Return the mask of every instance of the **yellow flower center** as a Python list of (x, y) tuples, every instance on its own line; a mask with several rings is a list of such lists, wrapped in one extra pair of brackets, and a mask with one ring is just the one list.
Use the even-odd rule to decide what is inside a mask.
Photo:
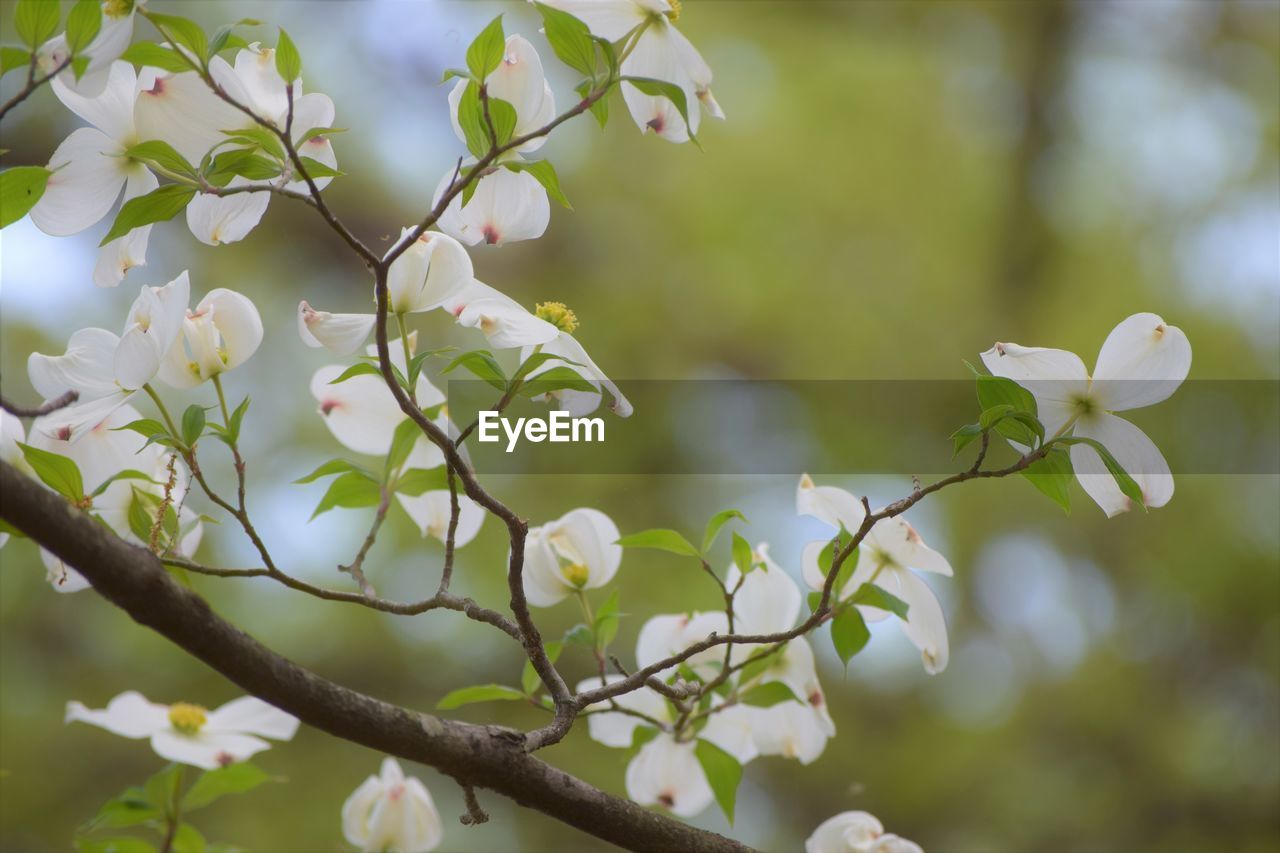
[(555, 326), (561, 331), (571, 334), (578, 328), (579, 324), (575, 313), (561, 302), (544, 302), (536, 305), (535, 316)]
[(185, 735), (194, 735), (202, 728), (207, 721), (206, 709), (198, 705), (182, 702), (171, 705), (169, 711), (169, 720), (174, 729)]
[(134, 0), (107, 0), (103, 7), (103, 14), (112, 18), (120, 18), (130, 13), (134, 5)]
[(583, 587), (589, 579), (590, 571), (581, 553), (570, 539), (564, 533), (556, 532), (549, 537), (549, 543), (555, 556), (562, 575), (568, 583), (579, 588)]
[(671, 10), (665, 14), (673, 22), (678, 21), (681, 15), (682, 9), (682, 4), (681, 0), (669, 0)]
[(561, 567), (562, 574), (569, 583), (576, 587), (581, 587), (586, 583), (589, 578), (589, 570), (587, 566), (577, 563), (566, 564)]

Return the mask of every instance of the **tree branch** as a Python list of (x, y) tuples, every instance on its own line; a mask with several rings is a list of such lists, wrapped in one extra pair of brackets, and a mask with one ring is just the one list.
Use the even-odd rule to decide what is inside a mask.
[(116, 537), (102, 525), (6, 463), (0, 462), (0, 516), (82, 573), (100, 595), (254, 695), (335, 736), (380, 752), (429, 765), (464, 784), (486, 788), (592, 835), (631, 850), (744, 851), (751, 849), (724, 837), (683, 824), (606, 793), (527, 754), (521, 733), (500, 727), (466, 724), (402, 708), (335, 684), (278, 655), (215, 614), (204, 599), (171, 579), (155, 556)]

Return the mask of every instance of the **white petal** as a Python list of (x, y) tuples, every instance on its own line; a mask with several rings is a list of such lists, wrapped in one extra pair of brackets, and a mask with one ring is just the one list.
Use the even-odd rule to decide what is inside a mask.
[(82, 591), (91, 587), (89, 581), (77, 571), (66, 564), (53, 553), (41, 547), (39, 551), (41, 560), (46, 570), (46, 579), (56, 592), (67, 594)]
[(72, 132), (54, 152), (48, 164), (53, 173), (49, 178), (45, 191), (30, 213), (33, 223), (45, 233), (55, 236), (64, 236), (76, 233), (100, 221), (114, 205), (126, 181), (128, 161), (121, 157), (121, 146), (96, 129), (85, 127)]
[(134, 392), (119, 390), (106, 396), (92, 398), (87, 401), (62, 408), (39, 420), (33, 429), (38, 429), (47, 436), (55, 436), (73, 443), (92, 431), (132, 398)]
[(257, 753), (270, 748), (269, 743), (256, 737), (240, 734), (200, 732), (192, 737), (168, 728), (157, 732), (151, 736), (151, 746), (158, 755), (171, 761), (210, 770), (216, 769), (236, 761), (242, 761)]
[(134, 12), (132, 8), (127, 14), (113, 15), (105, 8), (98, 33), (81, 54), (89, 57), (90, 61), (78, 80), (70, 67), (59, 74), (58, 81), (82, 96), (91, 98), (101, 96), (110, 84), (110, 71), (114, 70), (115, 62), (126, 50), (132, 38)]
[(816, 486), (808, 474), (803, 474), (797, 487), (796, 500), (797, 513), (814, 517), (837, 529), (843, 526), (845, 530), (851, 533), (857, 531), (865, 516), (865, 509), (859, 499), (844, 489), (828, 486)]
[[(735, 629), (737, 633), (766, 634), (781, 632), (793, 627), (801, 606), (801, 593), (793, 579), (769, 557), (766, 544), (762, 543), (756, 549), (757, 556), (764, 561), (765, 566), (749, 572), (739, 588), (735, 601)], [(729, 570), (726, 582), (731, 588), (736, 585), (740, 574), (735, 566)]]
[(909, 840), (900, 837), (892, 833), (886, 833), (878, 838), (867, 847), (867, 853), (923, 853), (923, 849), (917, 844)]
[(501, 300), (493, 299), (477, 299), (470, 302), (456, 316), (459, 325), (480, 329), (493, 349), (503, 349), (549, 343), (560, 334), (557, 327), (537, 317), (505, 297)]
[(1126, 318), (1108, 336), (1101, 349), (1093, 376), (1095, 396), (1100, 406), (1109, 411), (1120, 411), (1151, 405), (1167, 399), (1188, 375), (1192, 358), (1191, 348), (1187, 337), (1178, 327), (1165, 324), (1160, 316), (1149, 313), (1139, 313)]
[[(636, 657), (639, 666), (646, 667), (672, 656), (705, 639), (713, 633), (727, 634), (727, 619), (724, 611), (711, 611), (702, 613), (661, 615), (653, 617), (642, 626), (637, 643)], [(709, 674), (718, 669), (724, 661), (724, 649), (720, 646), (714, 646), (687, 658), (686, 663), (698, 674)], [(674, 671), (673, 667), (663, 672), (664, 676)]]
[[(125, 235), (107, 244), (99, 249), (93, 277), (95, 285), (99, 287), (116, 287), (131, 268), (145, 265), (147, 247), (152, 226), (146, 225), (131, 230)], [(159, 186), (155, 176), (141, 164), (135, 163), (127, 169), (128, 176), (123, 197), (125, 203), (134, 198), (149, 193)]]
[[(451, 503), (449, 490), (435, 490), (413, 497), (397, 493), (397, 499), (424, 536), (430, 536), (442, 542), (446, 541), (451, 514)], [(455, 536), (455, 547), (462, 547), (474, 539), (483, 523), (485, 512), (466, 495), (459, 494), (459, 516)], [(410, 462), (409, 467), (426, 467), (414, 465)]]
[(797, 760), (806, 765), (816, 760), (824, 751), (828, 736), (818, 711), (810, 706), (794, 701), (789, 701), (767, 708), (747, 708), (756, 745), (760, 755), (776, 755)]
[[(221, 196), (208, 193), (198, 193), (186, 207), (186, 220), (190, 231), (197, 240), (211, 246), (237, 242), (247, 236), (259, 223), (267, 210), (271, 196), (268, 191)], [(230, 182), (229, 187), (248, 186), (251, 182), (238, 176)]]
[(123, 737), (135, 739), (149, 737), (157, 732), (168, 728), (168, 706), (152, 703), (136, 691), (127, 691), (113, 698), (103, 710), (91, 710), (78, 701), (68, 702), (65, 722), (79, 721), (100, 727)]
[(691, 817), (705, 810), (713, 801), (713, 794), (694, 752), (694, 742), (677, 743), (670, 735), (660, 734), (643, 746), (627, 767), (625, 780), (628, 797), (642, 805), (661, 805), (680, 817)]
[(277, 740), (291, 740), (300, 724), (297, 718), (255, 697), (247, 696), (229, 702), (210, 712), (204, 730), (213, 733), (241, 733), (257, 735)]
[(115, 383), (112, 365), (119, 337), (104, 329), (88, 328), (79, 330), (70, 337), (65, 354), (60, 356), (49, 356), (33, 352), (28, 359), (28, 373), (31, 384), (46, 400), (57, 398), (70, 389), (80, 393), (80, 403), (115, 393), (119, 390)]
[[(630, 748), (636, 727), (647, 725), (642, 718), (629, 714), (604, 710), (612, 707), (609, 702), (601, 702), (587, 706), (593, 713), (587, 717), (589, 734), (592, 739), (606, 746), (617, 748)], [(621, 695), (613, 700), (614, 705), (639, 713), (661, 722), (670, 722), (669, 706), (661, 696), (646, 686)], [(602, 687), (599, 677), (582, 680), (575, 688), (577, 693)], [(613, 674), (605, 676), (605, 684), (613, 684), (624, 676)]]
[[(1106, 413), (1096, 413), (1078, 422), (1074, 432), (1076, 436), (1094, 439), (1102, 444), (1138, 485), (1148, 507), (1161, 507), (1170, 500), (1174, 491), (1174, 482), (1168, 464), (1157, 447), (1143, 431), (1123, 418)], [(1095, 450), (1087, 445), (1078, 444), (1071, 447), (1071, 460), (1078, 479), (1085, 490), (1109, 517), (1130, 510), (1131, 502), (1121, 491)]]
[[(438, 222), (441, 230), (469, 246), (482, 242), (495, 245), (540, 237), (545, 231), (549, 222), (550, 208), (546, 190), (536, 178), (526, 172), (514, 172), (504, 167), (479, 179), (473, 194), (464, 207), (461, 194), (456, 195)], [(450, 182), (453, 172), (449, 171), (437, 187), (433, 202), (437, 203)]]
[(18, 465), (23, 457), (22, 451), (18, 446), (18, 442), (25, 442), (26, 433), (21, 419), (0, 408), (0, 460), (11, 464)]
[(323, 347), (339, 355), (349, 355), (358, 351), (373, 330), (377, 317), (372, 314), (336, 314), (312, 309), (305, 300), (299, 304), (298, 327), (300, 337), (307, 346), (315, 348)]
[[(642, 35), (633, 51), (621, 67), (626, 76), (645, 77), (673, 83), (684, 90), (692, 132), (696, 134), (699, 124), (700, 114), (697, 108), (697, 91), (683, 64), (680, 48), (670, 34), (676, 30), (661, 18)], [(688, 140), (690, 129), (674, 104), (665, 97), (645, 94), (630, 84), (623, 84), (623, 97), (634, 120), (641, 131), (651, 131), (670, 142), (681, 143)]]
[(699, 735), (700, 739), (706, 740), (732, 755), (741, 764), (746, 764), (758, 756), (751, 727), (752, 719), (745, 707), (736, 705), (713, 713)]
[(319, 403), (319, 411), (330, 431), (339, 442), (354, 452), (382, 456), (388, 453), (396, 428), (406, 417), (380, 377), (366, 374), (353, 377), (337, 384), (329, 384), (346, 370), (342, 365), (332, 365), (318, 369), (310, 382), (310, 391)]
[(116, 380), (121, 387), (127, 390), (136, 390), (156, 375), (160, 365), (160, 355), (154, 339), (142, 327), (136, 326), (123, 335), (115, 352), (113, 361)]
[(584, 588), (597, 588), (605, 585), (614, 577), (622, 559), (623, 548), (616, 543), (620, 536), (617, 526), (606, 514), (591, 508), (578, 508), (564, 515), (553, 525), (555, 529), (550, 535), (566, 535), (582, 556), (589, 571)]
[(898, 594), (908, 606), (907, 619), (903, 625), (904, 633), (921, 652), (926, 671), (931, 675), (940, 673), (946, 668), (949, 657), (949, 645), (944, 614), (935, 594), (924, 580), (908, 570), (897, 570), (892, 572), (899, 584)]
[[(139, 93), (134, 114), (139, 140), (155, 139), (168, 142), (194, 166), (198, 166), (206, 153), (228, 137), (220, 131), (245, 127), (250, 120), (237, 110), (214, 95), (194, 71), (174, 74), (156, 75), (150, 86)], [(211, 68), (216, 69), (227, 64), (220, 57), (211, 61)]]
[(848, 853), (852, 850), (864, 850), (866, 846), (883, 834), (883, 827), (880, 821), (866, 811), (847, 811), (828, 819), (818, 826), (806, 841), (804, 853)]
[(273, 122), (278, 122), (288, 110), (287, 84), (294, 81), (284, 81), (277, 69), (274, 49), (261, 47), (256, 43), (237, 52), (234, 62), (234, 72), (244, 89), (255, 112)]
[(133, 113), (138, 76), (129, 62), (117, 61), (110, 64), (103, 92), (90, 98), (74, 91), (60, 76), (51, 82), (52, 91), (66, 107), (119, 144), (125, 144), (134, 134)]
[(199, 304), (198, 310), (213, 309), (213, 321), (222, 340), (226, 352), (224, 369), (231, 370), (244, 363), (254, 354), (261, 343), (264, 334), (261, 318), (252, 301), (241, 293), (223, 288), (218, 288), (209, 292)]
[(1072, 408), (1076, 399), (1089, 396), (1089, 382), (1086, 368), (1078, 356), (1065, 350), (1021, 346), (1013, 343), (998, 343), (980, 356), (993, 375), (1010, 379), (1030, 391), (1037, 401), (1040, 419), (1050, 435), (1065, 421), (1063, 408)]
[(546, 607), (554, 605), (569, 595), (573, 589), (564, 578), (557, 558), (548, 542), (546, 528), (539, 527), (531, 529), (526, 539), (523, 581), (526, 597), (531, 605), (539, 607)]
[[(591, 358), (578, 340), (568, 333), (561, 332), (555, 338), (543, 345), (542, 352), (560, 356), (574, 364), (567, 364), (558, 360), (549, 360), (528, 375), (532, 377), (556, 367), (567, 367), (598, 388), (603, 386), (611, 398), (609, 408), (620, 417), (629, 417), (633, 412), (633, 407), (627, 399)], [(561, 407), (575, 417), (582, 417), (594, 411), (599, 405), (601, 394), (583, 391), (563, 390), (551, 394), (561, 402)], [(527, 360), (533, 353), (532, 347), (525, 347), (521, 353), (521, 361)]]
[(906, 520), (899, 516), (880, 521), (874, 525), (864, 541), (869, 546), (886, 554), (899, 566), (928, 571), (950, 577), (954, 573), (948, 562), (943, 556), (926, 545), (918, 533)]
[[(471, 260), (465, 249), (450, 236), (436, 232), (425, 232), (396, 259), (388, 271), (389, 308), (396, 314), (431, 310), (460, 295), (473, 279), (473, 269)], [(407, 238), (411, 229), (402, 230), (401, 241)]]

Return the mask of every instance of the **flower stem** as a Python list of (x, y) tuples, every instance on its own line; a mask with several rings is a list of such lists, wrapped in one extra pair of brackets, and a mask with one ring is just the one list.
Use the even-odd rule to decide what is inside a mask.
[(181, 434), (160, 397), (151, 385), (148, 383), (143, 385), (143, 389), (156, 405), (171, 435), (175, 438), (179, 438)]
[(223, 425), (229, 427), (230, 416), (219, 374), (213, 374), (212, 381), (216, 391), (223, 419)]

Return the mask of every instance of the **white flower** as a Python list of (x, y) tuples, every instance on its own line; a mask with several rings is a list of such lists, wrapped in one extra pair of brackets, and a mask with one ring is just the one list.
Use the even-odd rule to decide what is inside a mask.
[(797, 760), (803, 765), (808, 765), (822, 755), (829, 737), (827, 722), (816, 709), (809, 705), (794, 701), (787, 701), (768, 708), (749, 707), (744, 709), (748, 715), (755, 745), (761, 756), (778, 756)]
[(898, 836), (892, 833), (886, 833), (872, 843), (867, 849), (869, 853), (923, 853), (922, 848), (916, 843)]
[[(999, 343), (982, 355), (983, 362), (994, 375), (1010, 379), (1026, 388), (1036, 399), (1039, 417), (1050, 437), (1071, 426), (1076, 437), (1091, 438), (1104, 446), (1140, 487), (1147, 507), (1162, 507), (1172, 496), (1175, 485), (1166, 460), (1143, 431), (1111, 412), (1142, 408), (1168, 399), (1189, 373), (1192, 355), (1189, 341), (1180, 329), (1166, 324), (1157, 314), (1139, 313), (1125, 319), (1111, 331), (1102, 347), (1091, 377), (1079, 357), (1068, 351)], [(1109, 517), (1128, 510), (1131, 505), (1093, 448), (1079, 443), (1070, 448), (1071, 461), (1081, 486)]]
[(121, 736), (133, 739), (149, 738), (153, 749), (162, 757), (172, 761), (208, 769), (214, 769), (249, 757), (271, 746), (260, 738), (288, 741), (294, 736), (299, 722), (296, 718), (254, 697), (244, 697), (231, 701), (212, 711), (187, 703), (164, 705), (151, 702), (136, 691), (128, 691), (113, 698), (104, 710), (92, 710), (77, 701), (67, 703), (66, 722), (79, 721), (98, 726)]
[[(78, 55), (90, 59), (78, 80), (73, 69), (69, 66), (59, 73), (54, 82), (54, 86), (61, 85), (82, 96), (91, 98), (100, 95), (110, 84), (108, 80), (111, 67), (129, 46), (133, 32), (134, 17), (137, 6), (144, 4), (145, 0), (104, 0), (101, 5), (102, 13), (100, 27), (95, 37)], [(46, 75), (66, 61), (69, 54), (65, 33), (56, 36), (40, 47), (37, 58), (39, 70)]]
[(811, 516), (825, 522), (837, 531), (842, 527), (852, 534), (859, 528), (865, 516), (865, 510), (861, 502), (846, 490), (829, 486), (817, 486), (808, 474), (803, 474), (797, 488), (796, 502), (798, 514)]
[[(590, 705), (585, 709), (591, 712), (587, 717), (588, 733), (592, 739), (606, 746), (617, 748), (630, 748), (636, 728), (652, 724), (634, 714), (641, 714), (662, 724), (670, 724), (672, 720), (670, 707), (663, 697), (648, 687), (641, 687), (608, 700)], [(576, 686), (576, 692), (598, 689), (602, 686), (599, 677), (584, 679)], [(611, 673), (604, 678), (606, 685), (622, 680), (623, 676)], [(614, 706), (633, 713), (606, 710)]]
[[(727, 634), (727, 618), (723, 610), (685, 614), (672, 614), (653, 616), (642, 626), (637, 643), (636, 658), (639, 666), (645, 668), (685, 650), (690, 646), (707, 638), (713, 633)], [(685, 662), (697, 675), (709, 679), (718, 671), (724, 660), (724, 650), (722, 646), (714, 646), (690, 656)], [(659, 674), (664, 677), (676, 671), (674, 666)]]
[(545, 344), (555, 339), (560, 332), (556, 326), (537, 317), (515, 301), (488, 285), (473, 279), (458, 293), (439, 306), (454, 316), (459, 325), (470, 328), (479, 328), (493, 349), (502, 349)]
[[(126, 404), (117, 409), (73, 443), (51, 436), (42, 422), (51, 416), (34, 421), (30, 443), (33, 447), (62, 455), (75, 462), (80, 472), (86, 493), (91, 493), (110, 478), (125, 470), (139, 471), (154, 482), (136, 479), (116, 480), (101, 494), (93, 498), (90, 511), (121, 537), (136, 544), (144, 544), (131, 531), (128, 516), (135, 489), (162, 499), (168, 477), (169, 451), (157, 444), (147, 445), (145, 438), (138, 433), (120, 428), (142, 417), (137, 410)], [(88, 581), (51, 552), (42, 548), (40, 552), (47, 578), (56, 591), (66, 593), (88, 589)], [(171, 551), (179, 556), (192, 557), (202, 537), (203, 523), (194, 511), (184, 505), (178, 515), (179, 535)], [(174, 468), (175, 482), (171, 494), (172, 506), (183, 505), (188, 485), (185, 470), (180, 466)]]
[(847, 811), (828, 819), (818, 826), (806, 841), (805, 848), (806, 853), (867, 853), (871, 846), (884, 832), (881, 822), (872, 815), (864, 811)]
[(611, 519), (600, 511), (588, 508), (574, 509), (557, 520), (529, 530), (525, 544), (524, 587), (529, 604), (541, 607), (552, 606), (577, 590), (597, 588), (607, 584), (616, 573), (622, 557), (622, 548), (618, 545), (619, 531)]
[(50, 435), (73, 441), (125, 403), (159, 372), (167, 353), (177, 348), (175, 344), (189, 296), (188, 275), (184, 273), (163, 287), (143, 287), (130, 310), (122, 337), (98, 328), (81, 329), (71, 335), (65, 355), (51, 356), (34, 353), (28, 358), (28, 374), (33, 387), (47, 399), (55, 399), (71, 389), (79, 393), (77, 402), (40, 420), (41, 430)]
[(188, 310), (182, 324), (183, 338), (170, 349), (160, 369), (160, 378), (175, 388), (194, 388), (213, 377), (237, 367), (249, 359), (261, 344), (263, 331), (260, 315), (251, 300), (239, 293), (225, 288), (218, 288), (209, 292), (193, 310)]
[(670, 734), (660, 733), (641, 748), (628, 765), (625, 776), (626, 791), (630, 799), (642, 805), (660, 805), (680, 817), (692, 817), (703, 811), (713, 802), (714, 796), (695, 753), (695, 741), (677, 742)]
[(339, 355), (349, 355), (355, 353), (364, 343), (373, 329), (376, 321), (376, 315), (358, 313), (336, 314), (315, 310), (305, 300), (299, 303), (298, 322), (298, 332), (305, 345), (315, 348), (323, 347)]
[[(725, 117), (711, 92), (712, 72), (698, 51), (673, 25), (681, 13), (681, 0), (546, 0), (546, 4), (571, 14), (586, 23), (593, 33), (613, 41), (619, 40), (640, 25), (647, 25), (634, 49), (621, 66), (622, 75), (662, 80), (679, 86), (685, 94), (692, 131), (696, 134), (700, 122), (699, 103), (715, 118)], [(667, 98), (645, 94), (630, 84), (623, 83), (623, 95), (631, 115), (642, 131), (651, 131), (672, 142), (683, 142), (689, 139), (689, 129), (673, 104)]]
[[(463, 292), (473, 279), (472, 263), (465, 249), (453, 238), (445, 234), (427, 231), (398, 256), (388, 269), (387, 282), (390, 312), (398, 314), (421, 312), (439, 307)], [(397, 246), (405, 241), (414, 229), (404, 228)]]
[[(108, 64), (103, 77), (104, 88), (94, 97), (86, 97), (63, 82), (61, 75), (52, 82), (53, 93), (73, 112), (93, 126), (76, 129), (55, 150), (47, 166), (52, 170), (45, 192), (29, 214), (34, 224), (46, 233), (59, 237), (77, 233), (97, 223), (113, 209), (124, 190), (124, 202), (157, 189), (158, 180), (144, 165), (125, 156), (125, 152), (140, 140), (134, 122), (134, 105), (140, 88), (150, 86), (150, 71), (139, 77), (128, 62), (119, 61)], [(99, 249), (93, 279), (99, 287), (116, 286), (131, 267), (144, 265), (151, 225), (135, 229)]]
[[(499, 165), (479, 179), (472, 195), (464, 206), (461, 193), (456, 194), (439, 220), (441, 230), (468, 245), (482, 242), (493, 245), (539, 238), (549, 225), (550, 206), (546, 191), (540, 182), (527, 171), (514, 171)], [(452, 169), (444, 175), (433, 196), (433, 206), (437, 203), (450, 184), (454, 173)], [(519, 159), (511, 154), (506, 160)]]
[[(567, 360), (549, 359), (528, 374), (529, 379), (557, 367), (565, 367), (577, 373), (597, 390), (593, 391), (562, 389), (550, 392), (544, 396), (559, 403), (559, 407), (575, 417), (582, 417), (596, 410), (602, 399), (603, 391), (610, 395), (609, 409), (621, 417), (629, 417), (634, 410), (628, 400), (590, 357), (580, 343), (567, 331), (560, 331), (556, 337), (542, 345), (541, 351)], [(525, 346), (521, 352), (521, 361), (527, 360), (534, 352), (533, 346)]]
[[(516, 111), (516, 122), (513, 137), (523, 136), (542, 127), (555, 116), (555, 103), (552, 91), (545, 79), (541, 61), (533, 45), (522, 36), (512, 35), (506, 38), (505, 52), (501, 63), (484, 81), (489, 98), (508, 102)], [(459, 140), (465, 142), (466, 138), (458, 119), (459, 106), (462, 96), (470, 81), (460, 78), (449, 95), (452, 126)], [(544, 136), (529, 141), (515, 150), (526, 153), (539, 149), (546, 140)]]
[(383, 762), (380, 775), (368, 777), (345, 802), (342, 809), (343, 834), (348, 842), (369, 853), (392, 851), (399, 853), (423, 853), (435, 849), (443, 838), (443, 823), (428, 789), (416, 777), (406, 777), (396, 760), (388, 757)]

